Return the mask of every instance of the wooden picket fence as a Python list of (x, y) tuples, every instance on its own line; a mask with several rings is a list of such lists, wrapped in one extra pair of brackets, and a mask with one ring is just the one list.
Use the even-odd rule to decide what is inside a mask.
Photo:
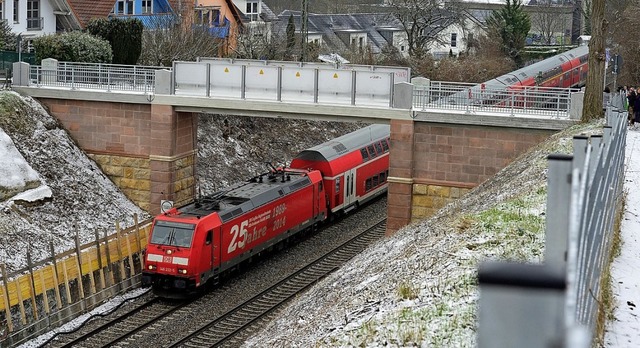
[(7, 275), (5, 264), (0, 264), (0, 346), (16, 344), (66, 322), (96, 307), (106, 300), (124, 291), (138, 286), (142, 264), (142, 251), (146, 246), (152, 220), (138, 222), (138, 216), (134, 215), (134, 226), (121, 230), (118, 222), (115, 226), (116, 232), (109, 235), (105, 230), (102, 237), (95, 230), (95, 241), (80, 246), (76, 230), (75, 248), (56, 255), (51, 244), (51, 255), (49, 259), (33, 263), (29, 254), (27, 254), (27, 267)]

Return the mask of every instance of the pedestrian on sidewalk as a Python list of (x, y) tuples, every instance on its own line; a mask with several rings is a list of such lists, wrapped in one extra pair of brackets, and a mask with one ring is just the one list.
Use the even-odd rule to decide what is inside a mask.
[(632, 128), (633, 127), (635, 123), (635, 116), (634, 111), (635, 101), (637, 96), (635, 91), (633, 87), (630, 87), (627, 94), (628, 108), (628, 118), (629, 124)]

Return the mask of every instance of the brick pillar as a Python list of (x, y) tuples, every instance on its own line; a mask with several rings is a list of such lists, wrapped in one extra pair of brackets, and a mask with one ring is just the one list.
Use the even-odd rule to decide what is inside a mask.
[(196, 117), (190, 113), (176, 113), (171, 105), (162, 105), (152, 104), (151, 109), (150, 136), (150, 152), (149, 156), (150, 166), (151, 193), (150, 198), (150, 213), (155, 214), (160, 212), (160, 200), (172, 200), (176, 206), (187, 203), (192, 199), (195, 190), (194, 186), (196, 135)]
[(388, 199), (387, 229), (386, 234), (389, 235), (406, 225), (411, 221), (411, 211), (413, 176), (414, 129), (414, 121), (410, 120), (390, 120), (391, 130), (390, 165)]

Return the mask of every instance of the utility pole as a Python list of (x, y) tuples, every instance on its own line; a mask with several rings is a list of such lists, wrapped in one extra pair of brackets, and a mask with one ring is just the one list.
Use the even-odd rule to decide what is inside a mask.
[(307, 57), (307, 52), (308, 30), (308, 0), (302, 0), (301, 28), (301, 37), (302, 42), (301, 43), (301, 61), (306, 61)]

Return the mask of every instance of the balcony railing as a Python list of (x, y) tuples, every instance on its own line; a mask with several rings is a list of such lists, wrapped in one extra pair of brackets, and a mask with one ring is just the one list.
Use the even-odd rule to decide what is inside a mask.
[(27, 18), (27, 30), (42, 30), (44, 26), (44, 20), (43, 16), (38, 18)]

